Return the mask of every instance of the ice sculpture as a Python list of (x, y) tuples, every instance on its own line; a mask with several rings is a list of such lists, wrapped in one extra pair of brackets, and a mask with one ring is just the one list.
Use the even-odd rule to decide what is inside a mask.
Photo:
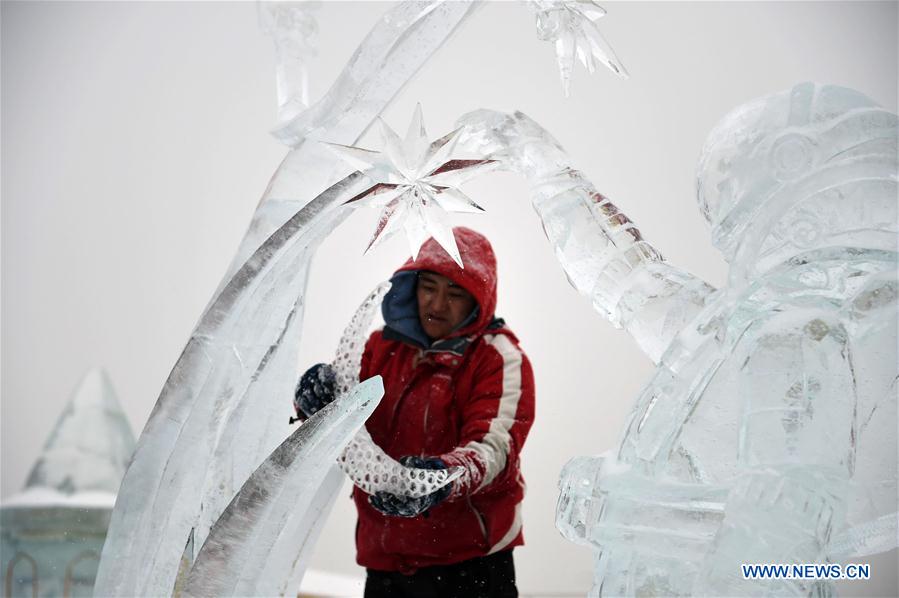
[(277, 56), (276, 63), (276, 84), (278, 103), (278, 121), (284, 123), (288, 122), (300, 114), (309, 104), (308, 74), (307, 61), (316, 54), (315, 44), (318, 26), (313, 13), (319, 6), (316, 2), (284, 2), (267, 0), (256, 2), (260, 25), (273, 39)]
[[(197, 545), (206, 538), (197, 532), (202, 510), (216, 510), (213, 523), (233, 495), (226, 496), (230, 485), (243, 483), (244, 478), (235, 479), (242, 468), (256, 469), (252, 457), (275, 433), (261, 432), (272, 409), (271, 395), (267, 395), (267, 408), (249, 396), (256, 378), (268, 367), (290, 320), (273, 319), (272, 308), (283, 305), (278, 293), (293, 286), (295, 277), (307, 267), (312, 245), (339, 220), (340, 210), (330, 209), (339, 205), (346, 189), (361, 191), (364, 185), (361, 175), (336, 185), (297, 213), (261, 245), (211, 303), (179, 359), (141, 435), (133, 463), (127, 471), (110, 526), (110, 534), (98, 574), (97, 591), (105, 595), (161, 595), (171, 593), (178, 564), (188, 538), (193, 532)], [(259, 426), (256, 430), (242, 430), (243, 424)], [(283, 376), (293, 378), (293, 365)], [(132, 578), (122, 573), (141, 571)]]
[(183, 592), (183, 596), (286, 596), (297, 589), (282, 581), (286, 578), (281, 571), (294, 571), (303, 548), (314, 544), (315, 538), (309, 538), (305, 518), (297, 515), (297, 511), (322, 509), (315, 498), (321, 493), (323, 479), (332, 472), (335, 459), (354, 431), (362, 427), (383, 394), (383, 385), (379, 376), (355, 386), (354, 391), (342, 394), (302, 425), (270, 455), (249, 478), (213, 527), (187, 577)]
[(432, 142), (428, 139), (422, 118), (421, 105), (417, 106), (406, 135), (403, 140), (385, 123), (380, 120), (383, 149), (379, 151), (335, 144), (328, 145), (348, 162), (366, 174), (375, 184), (367, 191), (349, 200), (353, 203), (367, 198), (372, 205), (383, 208), (376, 230), (366, 250), (371, 249), (403, 227), (408, 241), (412, 257), (416, 260), (420, 248), (427, 239), (433, 236), (460, 267), (464, 267), (449, 224), (445, 217), (446, 212), (479, 212), (484, 210), (456, 187), (494, 165), (493, 161), (481, 159), (469, 160), (456, 158), (453, 154), (462, 129), (456, 130)]
[(3, 596), (72, 596), (91, 595), (100, 553), (119, 485), (134, 448), (134, 436), (104, 369), (94, 368), (87, 372), (59, 417), (21, 492), (4, 500), (0, 513), (0, 569), (3, 573)]
[(305, 138), (310, 137), (337, 143), (352, 144), (432, 54), (445, 43), (451, 34), (481, 6), (481, 2), (446, 2), (442, 0), (410, 1), (402, 3), (387, 13), (374, 27), (362, 42), (346, 67), (326, 94), (302, 113), (276, 131), (275, 135), (286, 144), (296, 146)]
[(597, 61), (605, 65), (620, 77), (627, 78), (628, 74), (625, 68), (599, 30), (596, 21), (605, 15), (606, 11), (592, 0), (527, 0), (535, 10), (538, 36), (541, 40), (553, 42), (565, 97), (569, 96), (571, 75), (576, 57), (592, 75)]
[[(303, 298), (310, 259), (322, 238), (349, 214), (343, 202), (372, 186), (359, 172), (345, 177), (347, 170), (317, 139), (352, 145), (423, 63), (473, 11), (475, 4), (436, 1), (401, 3), (377, 23), (326, 96), (277, 131), (280, 138), (294, 146), (273, 177), (234, 260), (169, 377), (139, 441), (134, 460), (123, 480), (97, 576), (96, 593), (104, 596), (171, 595), (181, 563), (192, 563), (194, 546), (201, 546), (210, 530), (243, 483), (287, 433), (282, 402), (271, 398), (290, 396), (301, 329)], [(293, 569), (276, 572), (287, 583), (298, 576)], [(309, 516), (305, 532), (314, 532), (321, 519)]]
[(559, 145), (527, 117), (480, 112), (466, 118), (475, 140), (512, 168), (530, 173), (536, 207), (568, 277), (610, 320), (627, 328), (659, 366), (637, 400), (618, 450), (607, 455), (572, 459), (563, 472), (556, 524), (566, 537), (596, 549), (594, 595), (685, 595), (830, 594), (831, 588), (823, 581), (742, 579), (741, 563), (808, 563), (877, 553), (897, 546), (897, 148), (897, 117), (855, 90), (807, 83), (747, 104), (730, 113), (711, 133), (700, 160), (698, 183), (699, 206), (712, 225), (712, 241), (731, 264), (726, 288), (717, 291), (664, 263), (627, 219), (570, 167)]
[(394, 493), (430, 493), (457, 478), (462, 472), (422, 470), (404, 467), (381, 451), (373, 442), (363, 425), (384, 392), (379, 377), (357, 384), (366, 336), (374, 315), (390, 285), (382, 282), (361, 304), (341, 337), (333, 367), (336, 373), (336, 398), (333, 404), (312, 418), (276, 449), (250, 477), (216, 522), (194, 562), (184, 559), (174, 594), (187, 596), (228, 595), (287, 595), (297, 588), (321, 528), (320, 523), (330, 510), (343, 481), (338, 466), (357, 484), (373, 492), (381, 490)]
[(76, 492), (96, 492), (108, 494), (111, 499), (116, 494), (134, 448), (134, 437), (127, 419), (119, 404), (108, 375), (103, 368), (93, 368), (85, 374), (59, 418), (26, 482), (26, 488), (52, 489), (63, 495), (70, 495)]
[[(394, 96), (479, 4), (479, 2), (406, 1), (387, 13), (363, 41), (328, 93), (307, 109), (294, 114), (305, 101), (302, 81), (290, 73), (300, 55), (294, 33), (280, 29), (279, 14), (262, 7), (261, 20), (274, 32), (279, 49), (279, 127), (274, 134), (291, 148), (266, 190), (243, 242), (169, 377), (139, 441), (135, 457), (123, 481), (97, 577), (97, 593), (110, 596), (163, 595), (182, 590), (197, 546), (201, 546), (239, 488), (286, 434), (282, 412), (270, 397), (289, 396), (303, 316), (303, 298), (311, 256), (324, 236), (348, 215), (344, 202), (370, 190), (373, 182), (358, 171), (350, 173), (320, 141), (352, 146)], [(337, 486), (336, 477), (328, 474), (315, 501), (324, 508)], [(287, 588), (303, 569), (283, 569), (271, 583)], [(451, 161), (441, 173), (421, 171), (406, 179), (419, 184), (424, 177), (446, 174), (460, 165)], [(303, 520), (304, 533), (314, 534), (322, 520), (309, 511)], [(443, 203), (473, 206), (442, 187)], [(418, 148), (419, 137), (409, 136)], [(452, 148), (452, 138), (442, 142)]]
[(604, 196), (579, 172), (571, 167), (570, 160), (561, 147), (541, 126), (520, 112), (511, 115), (480, 109), (464, 116), (457, 122), (465, 128), (464, 144), (500, 162), (502, 168), (525, 175), (531, 187), (532, 203), (542, 222), (544, 230), (572, 286), (589, 299), (597, 311), (616, 326), (627, 329), (653, 361), (657, 362), (670, 340), (702, 307), (712, 288), (697, 278), (664, 262), (659, 252), (646, 241), (631, 220)]

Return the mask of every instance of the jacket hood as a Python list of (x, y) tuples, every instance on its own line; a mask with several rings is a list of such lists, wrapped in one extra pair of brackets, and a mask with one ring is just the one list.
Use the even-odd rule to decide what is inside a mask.
[(387, 327), (427, 349), (431, 342), (419, 323), (416, 291), (418, 271), (431, 271), (446, 277), (469, 292), (476, 301), (477, 306), (457, 331), (451, 334), (449, 338), (468, 336), (483, 332), (493, 320), (497, 298), (497, 262), (492, 247), (486, 237), (466, 227), (454, 227), (453, 233), (465, 268), (460, 268), (443, 248), (432, 238), (428, 239), (421, 248), (416, 260), (410, 259), (396, 271), (391, 279), (393, 284), (382, 304), (382, 311)]

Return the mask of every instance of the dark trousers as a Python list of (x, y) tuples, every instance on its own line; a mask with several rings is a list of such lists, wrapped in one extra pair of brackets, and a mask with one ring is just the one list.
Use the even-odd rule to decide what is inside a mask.
[(483, 557), (476, 558), (450, 565), (433, 566), (420, 569), (411, 575), (367, 569), (367, 575), (364, 598), (517, 598), (518, 592), (515, 583), (515, 574), (512, 551), (508, 550)]

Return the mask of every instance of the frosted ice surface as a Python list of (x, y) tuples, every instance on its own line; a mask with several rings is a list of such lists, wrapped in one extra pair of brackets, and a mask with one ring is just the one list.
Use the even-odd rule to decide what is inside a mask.
[[(740, 563), (803, 563), (871, 554), (897, 547), (897, 253), (897, 117), (858, 92), (840, 87), (803, 84), (736, 108), (711, 132), (700, 160), (698, 190), (701, 209), (711, 223), (713, 242), (731, 263), (727, 287), (706, 297), (703, 309), (675, 319), (684, 324), (664, 352), (656, 371), (638, 397), (618, 449), (599, 457), (578, 457), (562, 473), (557, 525), (565, 536), (597, 550), (594, 595), (830, 595), (828, 583), (803, 580), (743, 580)], [(663, 271), (654, 273), (667, 283), (683, 284)]]
[(127, 419), (118, 402), (108, 376), (104, 370), (97, 368), (88, 372), (81, 381), (60, 416), (26, 482), (26, 488), (52, 489), (64, 495), (73, 495), (77, 493), (102, 493), (115, 496), (134, 449), (134, 437)]
[(596, 22), (606, 14), (605, 10), (593, 0), (527, 0), (536, 13), (537, 31), (539, 39), (553, 42), (565, 97), (569, 95), (571, 73), (576, 59), (591, 73), (595, 72), (596, 62), (602, 63), (620, 77), (627, 77), (628, 73), (612, 48), (602, 35)]
[(185, 584), (183, 596), (250, 596), (295, 595), (300, 586), (287, 587), (293, 572), (292, 561), (311, 538), (295, 524), (304, 521), (307, 509), (316, 510), (315, 498), (336, 457), (356, 430), (360, 428), (376, 406), (383, 393), (381, 377), (374, 377), (358, 385), (352, 392), (343, 394), (304, 423), (267, 458), (243, 485), (216, 523), (198, 554)]
[(382, 208), (378, 224), (366, 251), (370, 250), (402, 228), (405, 232), (413, 259), (417, 259), (420, 248), (428, 238), (433, 237), (460, 267), (464, 267), (449, 223), (446, 217), (446, 212), (479, 212), (484, 210), (456, 187), (460, 184), (493, 166), (493, 161), (480, 159), (466, 160), (455, 157), (454, 152), (461, 130), (454, 131), (432, 142), (428, 140), (422, 117), (421, 106), (418, 104), (405, 137), (401, 139), (384, 121), (380, 121), (381, 127), (382, 151), (374, 151), (352, 146), (329, 144), (331, 148), (372, 180), (374, 186), (351, 200), (355, 202), (365, 199), (371, 205)]

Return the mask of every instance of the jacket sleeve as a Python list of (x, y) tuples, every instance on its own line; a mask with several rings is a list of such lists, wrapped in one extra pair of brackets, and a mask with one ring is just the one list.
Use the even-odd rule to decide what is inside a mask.
[(485, 356), (475, 365), (475, 380), (471, 396), (464, 404), (459, 446), (452, 451), (439, 456), (449, 467), (463, 467), (463, 474), (454, 484), (449, 500), (477, 493), (494, 484), (512, 477), (517, 479), (519, 472), (519, 455), (533, 421), (534, 413), (534, 381), (530, 362), (514, 341), (504, 333), (486, 337)]

